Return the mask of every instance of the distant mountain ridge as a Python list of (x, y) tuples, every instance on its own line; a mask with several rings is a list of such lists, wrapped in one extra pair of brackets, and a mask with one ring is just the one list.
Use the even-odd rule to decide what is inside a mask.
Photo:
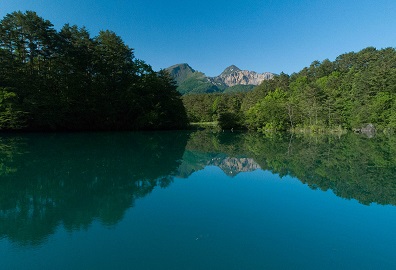
[(231, 65), (224, 70), (219, 76), (213, 78), (209, 78), (212, 80), (216, 80), (220, 79), (223, 83), (230, 87), (237, 85), (257, 85), (261, 84), (264, 80), (268, 80), (273, 78), (273, 74), (269, 72), (262, 73), (258, 73), (254, 71), (242, 70), (235, 66), (236, 65)]
[(178, 86), (178, 90), (181, 94), (198, 93), (245, 92), (255, 88), (253, 87), (260, 84), (265, 80), (270, 80), (275, 75), (269, 72), (259, 73), (253, 71), (243, 70), (240, 69), (234, 65), (228, 67), (219, 75), (215, 77), (208, 77), (203, 73), (195, 70), (186, 63), (174, 65), (166, 69), (176, 81)]

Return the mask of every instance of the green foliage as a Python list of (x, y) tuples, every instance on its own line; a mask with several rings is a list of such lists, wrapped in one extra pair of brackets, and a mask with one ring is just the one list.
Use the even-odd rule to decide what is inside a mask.
[(223, 129), (229, 129), (233, 130), (234, 128), (237, 129), (241, 127), (241, 122), (240, 115), (230, 112), (223, 112), (218, 115), (218, 125)]
[[(396, 51), (393, 47), (380, 50), (370, 47), (356, 53), (349, 53), (341, 55), (333, 62), (327, 59), (321, 62), (315, 61), (309, 66), (296, 73), (289, 75), (282, 73), (256, 87), (252, 91), (248, 91), (242, 95), (227, 95), (223, 94), (213, 95), (193, 95), (183, 97), (183, 102), (188, 114), (189, 121), (196, 122), (205, 122), (218, 119), (220, 125), (227, 127), (235, 126), (263, 132), (272, 131), (297, 130), (314, 132), (337, 131), (348, 129), (358, 130), (370, 123), (374, 124), (377, 129), (390, 132), (396, 128), (396, 65)], [(252, 86), (236, 86), (227, 89), (223, 92), (241, 91)], [(203, 74), (197, 74), (205, 84)]]
[(236, 86), (229, 87), (224, 90), (224, 93), (235, 93), (248, 92), (254, 89), (256, 87), (253, 85), (234, 85)]
[[(396, 51), (393, 47), (380, 50), (370, 47), (356, 53), (341, 54), (333, 63), (327, 59), (322, 62), (315, 61), (309, 66), (289, 77), (284, 74), (275, 76), (273, 80), (264, 82), (247, 95), (243, 102), (241, 110), (245, 113), (246, 117), (245, 125), (251, 129), (270, 130), (307, 129), (315, 132), (320, 131), (344, 128), (351, 129), (359, 129), (369, 123), (374, 124), (379, 129), (393, 129), (395, 125), (395, 116), (396, 70)], [(282, 97), (273, 95), (277, 90), (282, 90), (284, 94)]]
[(184, 95), (182, 98), (184, 107), (186, 108), (188, 119), (191, 122), (210, 122), (214, 120), (214, 116), (217, 115), (217, 112), (220, 100), (220, 94), (192, 94), (190, 95)]
[(26, 119), (26, 113), (20, 110), (16, 103), (18, 99), (16, 94), (14, 92), (10, 92), (3, 88), (0, 88), (0, 130), (9, 129), (20, 129), (24, 127)]
[(250, 129), (255, 129), (259, 131), (277, 131), (284, 130), (287, 122), (286, 101), (286, 96), (285, 92), (278, 88), (273, 92), (269, 92), (264, 99), (257, 103), (246, 112), (246, 122)]
[(243, 121), (243, 114), (240, 109), (243, 100), (246, 94), (241, 93), (236, 93), (234, 94), (198, 94), (184, 95), (182, 99), (187, 112), (188, 120), (191, 122), (205, 122), (218, 121), (220, 126), (226, 128), (240, 128), (244, 126)]
[(57, 33), (52, 24), (38, 16), (35, 12), (27, 11), (26, 13), (16, 12), (7, 15), (0, 22), (0, 87), (4, 88), (2, 94), (0, 125), (1, 129), (65, 130), (119, 130), (183, 128), (187, 123), (187, 116), (174, 82), (165, 71), (156, 72), (147, 64), (134, 58), (133, 50), (127, 46), (119, 36), (108, 30), (102, 31), (95, 37), (91, 37), (87, 29), (67, 24)]
[(210, 93), (214, 93), (222, 91), (215, 85), (208, 81), (206, 77), (203, 73), (197, 72), (195, 72), (181, 83), (178, 87), (178, 91), (182, 94), (195, 94)]

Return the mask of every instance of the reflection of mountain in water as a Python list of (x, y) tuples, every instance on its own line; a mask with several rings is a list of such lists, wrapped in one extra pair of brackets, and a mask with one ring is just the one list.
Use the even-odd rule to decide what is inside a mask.
[(36, 134), (24, 136), (1, 136), (0, 141), (0, 238), (5, 237), (20, 244), (39, 244), (59, 226), (63, 226), (69, 231), (88, 227), (95, 219), (106, 225), (115, 224), (121, 220), (126, 210), (134, 205), (135, 199), (148, 195), (156, 186), (167, 187), (173, 180), (173, 176), (186, 177), (208, 165), (219, 167), (229, 176), (258, 169), (268, 170), (281, 176), (289, 175), (295, 177), (313, 189), (332, 190), (337, 196), (348, 199), (355, 199), (364, 204), (376, 203), (396, 205), (396, 142), (394, 138), (378, 137), (369, 139), (350, 134), (340, 137), (325, 136), (319, 137), (267, 137), (253, 133), (214, 133), (198, 131), (193, 133), (175, 132), (72, 134), (53, 135), (49, 134)]
[(260, 166), (251, 158), (246, 158), (226, 157), (228, 158), (220, 159), (222, 158), (212, 159), (210, 166), (211, 165), (217, 166), (220, 168), (228, 175), (230, 176), (234, 176), (241, 172), (248, 172), (260, 169)]
[(186, 178), (194, 172), (204, 169), (207, 166), (216, 166), (223, 170), (226, 175), (233, 177), (242, 172), (248, 172), (260, 169), (260, 166), (252, 158), (244, 157), (230, 157), (224, 154), (220, 153), (207, 153), (196, 151), (192, 151), (186, 150), (183, 156), (183, 160), (181, 166), (180, 164), (178, 175), (181, 177)]
[(264, 170), (268, 170), (281, 176), (289, 175), (295, 177), (313, 189), (332, 190), (337, 196), (348, 199), (355, 199), (364, 204), (376, 203), (385, 205), (389, 204), (396, 205), (396, 138), (378, 137), (370, 139), (354, 134), (348, 134), (340, 137), (332, 136), (309, 136), (291, 137), (287, 134), (269, 137), (256, 133), (239, 133), (234, 134), (220, 133), (213, 133), (203, 131), (192, 134), (187, 144), (187, 150), (194, 151), (220, 153), (226, 157), (237, 157), (242, 156), (251, 158)]

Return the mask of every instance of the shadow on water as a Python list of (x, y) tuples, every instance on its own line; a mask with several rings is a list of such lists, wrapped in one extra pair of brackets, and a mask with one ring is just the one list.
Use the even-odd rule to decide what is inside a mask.
[(68, 231), (88, 228), (95, 219), (108, 226), (116, 224), (122, 219), (127, 209), (133, 206), (136, 199), (146, 196), (156, 187), (167, 187), (173, 180), (174, 176), (186, 178), (194, 172), (210, 165), (218, 166), (228, 175), (232, 177), (242, 172), (252, 171), (260, 168), (278, 174), (282, 177), (288, 175), (295, 177), (313, 189), (332, 190), (337, 196), (348, 199), (355, 199), (366, 205), (373, 203), (396, 205), (396, 142), (394, 138), (378, 137), (369, 139), (352, 134), (342, 136), (298, 137), (286, 134), (269, 137), (254, 133), (214, 133), (203, 131), (198, 131), (193, 133), (179, 132), (56, 134), (5, 135), (0, 138), (0, 238), (5, 237), (21, 245), (39, 245), (62, 224)]

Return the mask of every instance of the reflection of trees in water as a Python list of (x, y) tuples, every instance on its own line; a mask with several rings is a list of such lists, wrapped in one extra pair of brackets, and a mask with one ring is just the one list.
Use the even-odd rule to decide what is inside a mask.
[(369, 139), (350, 134), (340, 137), (325, 136), (317, 137), (294, 137), (290, 139), (289, 135), (267, 137), (254, 133), (222, 133), (196, 132), (191, 134), (180, 132), (165, 132), (161, 133), (122, 133), (72, 134), (53, 135), (49, 134), (34, 134), (27, 136), (3, 136), (0, 140), (0, 238), (5, 237), (24, 245), (41, 243), (62, 224), (69, 231), (88, 227), (95, 219), (106, 225), (113, 225), (121, 220), (126, 210), (133, 206), (135, 199), (148, 195), (156, 186), (165, 187), (171, 183), (173, 175), (185, 173), (185, 176), (207, 165), (209, 159), (213, 159), (212, 164), (222, 164), (226, 161), (241, 171), (250, 169), (242, 166), (251, 166), (254, 162), (243, 162), (252, 159), (264, 170), (269, 170), (282, 176), (289, 175), (294, 176), (314, 189), (331, 190), (338, 196), (349, 199), (353, 198), (365, 204), (375, 203), (396, 205), (396, 144), (393, 138), (378, 137)]
[(20, 151), (24, 148), (25, 140), (19, 137), (7, 136), (3, 137), (0, 137), (0, 177), (11, 173), (15, 173), (17, 171), (17, 167), (13, 167), (13, 162), (16, 157), (22, 154), (24, 154)]
[(276, 135), (269, 137), (256, 133), (239, 133), (239, 134), (199, 132), (192, 134), (187, 146), (187, 150), (200, 152), (204, 151), (224, 153), (232, 157), (244, 156), (252, 158), (265, 170), (269, 170), (282, 176), (289, 175), (296, 177), (302, 182), (308, 184), (311, 188), (325, 190), (331, 189), (338, 196), (349, 199), (355, 199), (364, 204), (376, 203), (396, 205), (396, 142), (394, 138), (378, 137), (370, 139), (353, 134), (348, 134), (340, 137), (334, 136), (318, 136), (314, 137), (304, 136), (295, 136), (291, 138), (288, 134)]
[(68, 230), (86, 228), (96, 219), (107, 225), (112, 225), (121, 220), (126, 210), (133, 205), (135, 199), (147, 195), (157, 186), (166, 187), (172, 180), (171, 176), (176, 170), (183, 154), (188, 135), (184, 133), (171, 133), (125, 133), (113, 134), (109, 133), (85, 134), (42, 135), (36, 134), (15, 139), (7, 138), (0, 141), (0, 155), (2, 164), (0, 182), (0, 238), (3, 234), (14, 241), (24, 244), (38, 244), (61, 224)]
[(392, 153), (395, 153), (396, 148), (392, 148), (393, 143), (380, 138), (374, 139), (368, 139), (353, 134), (349, 134), (340, 138), (334, 137), (310, 138), (297, 138), (292, 142), (291, 153), (287, 151), (287, 142), (272, 141), (271, 144), (258, 144), (258, 149), (253, 149), (259, 153), (268, 153), (266, 154), (259, 154), (254, 158), (261, 164), (265, 164), (262, 168), (267, 168), (281, 174), (289, 174), (298, 178), (301, 182), (306, 183), (312, 188), (318, 188), (322, 190), (330, 189), (338, 196), (349, 199), (355, 199), (364, 204), (376, 203), (396, 205), (396, 192), (395, 161), (392, 157)]

